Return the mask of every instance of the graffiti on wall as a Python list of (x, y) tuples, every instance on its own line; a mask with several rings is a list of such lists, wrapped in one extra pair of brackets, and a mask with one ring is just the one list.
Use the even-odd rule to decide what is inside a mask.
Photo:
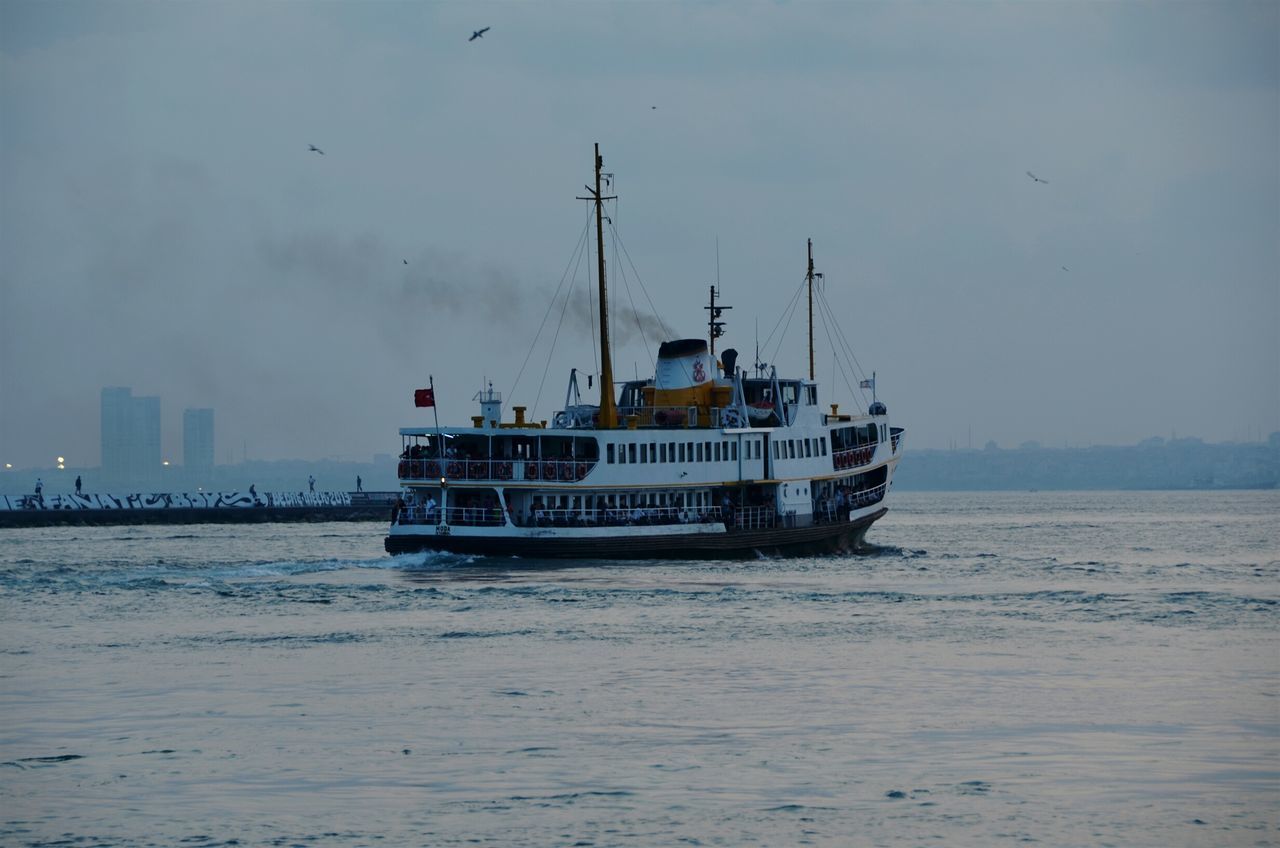
[(0, 496), (0, 510), (140, 510), (163, 509), (236, 509), (262, 507), (349, 507), (352, 503), (351, 493), (347, 492), (285, 492), (263, 493), (234, 492), (212, 493), (196, 493), (104, 494), (56, 494), (46, 495)]

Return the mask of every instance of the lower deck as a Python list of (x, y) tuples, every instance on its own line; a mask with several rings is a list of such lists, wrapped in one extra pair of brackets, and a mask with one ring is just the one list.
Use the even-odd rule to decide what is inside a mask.
[(685, 559), (714, 558), (737, 559), (771, 555), (792, 556), (855, 552), (863, 548), (866, 529), (888, 511), (882, 507), (839, 521), (814, 523), (806, 526), (780, 526), (746, 529), (717, 522), (700, 526), (632, 527), (623, 532), (608, 532), (603, 528), (592, 528), (595, 532), (573, 529), (551, 528), (509, 534), (456, 532), (446, 525), (437, 525), (436, 532), (405, 532), (394, 526), (384, 545), (388, 553), (398, 554), (428, 551), (499, 557), (597, 559)]

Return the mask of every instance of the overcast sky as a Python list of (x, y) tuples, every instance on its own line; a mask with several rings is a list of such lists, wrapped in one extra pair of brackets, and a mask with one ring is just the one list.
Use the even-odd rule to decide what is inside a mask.
[[(359, 458), (398, 449), (397, 427), (432, 421), (411, 397), (434, 374), (442, 421), (467, 422), (483, 380), (544, 419), (562, 404), (569, 367), (596, 369), (585, 313), (586, 269), (571, 264), (585, 221), (593, 142), (599, 142), (619, 203), (611, 213), (627, 254), (610, 264), (612, 300), (628, 323), (654, 312), (680, 336), (704, 335), (707, 288), (719, 273), (729, 326), (724, 341), (752, 360), (758, 329), (763, 359), (798, 377), (808, 368), (802, 312), (764, 344), (804, 277), (806, 237), (843, 332), (912, 446), (1131, 443), (1154, 434), (1250, 441), (1280, 425), (1280, 3), (769, 3), (32, 2), (2, 0), (0, 21), (0, 459), (21, 467), (99, 463), (99, 390), (116, 384), (162, 398), (165, 455), (180, 459), (182, 409), (214, 407), (218, 459)], [(620, 328), (614, 368), (620, 377), (651, 374), (655, 339)], [(819, 325), (818, 377), (831, 400), (857, 406)], [(549, 356), (559, 308), (530, 349), (565, 269), (576, 294)]]

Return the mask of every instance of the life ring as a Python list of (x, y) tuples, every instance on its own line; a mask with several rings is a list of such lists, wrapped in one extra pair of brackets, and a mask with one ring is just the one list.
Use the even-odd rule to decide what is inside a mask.
[(461, 476), (462, 470), (460, 464), (456, 462), (449, 462), (446, 468), (447, 476), (451, 478), (455, 478)]
[(433, 478), (439, 475), (439, 463), (433, 460), (431, 461), (426, 461), (423, 465), (423, 476)]
[(503, 480), (510, 480), (512, 476), (512, 463), (508, 462), (502, 462), (497, 464), (496, 471), (497, 478)]
[(580, 480), (586, 477), (587, 471), (587, 465), (584, 461), (577, 464), (577, 472), (576, 479)]
[(398, 477), (402, 479), (408, 478), (410, 477), (408, 461), (401, 459), (398, 464)]
[(538, 479), (538, 463), (536, 462), (528, 461), (524, 463), (524, 478), (530, 480), (534, 480)]
[(741, 416), (737, 408), (733, 407), (724, 407), (720, 413), (720, 422), (722, 427), (729, 428), (737, 428), (743, 425)]
[(549, 481), (557, 479), (556, 474), (556, 464), (553, 462), (545, 462), (543, 465), (543, 479)]

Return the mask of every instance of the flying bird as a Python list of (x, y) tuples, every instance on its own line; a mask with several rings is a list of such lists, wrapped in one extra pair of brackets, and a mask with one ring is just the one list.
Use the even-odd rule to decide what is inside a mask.
[(1049, 181), (1040, 178), (1030, 171), (1026, 171), (1026, 174), (1037, 183), (1041, 183), (1048, 184)]
[(405, 260), (402, 260), (404, 265), (408, 265), (407, 259), (403, 259)]
[(309, 151), (318, 153), (320, 155), (325, 155), (324, 151), (312, 144), (313, 145), (309, 145)]
[(1067, 266), (1063, 265), (1062, 267), (1061, 265), (1062, 270), (1065, 271), (1069, 272), (1069, 268)]
[(485, 32), (489, 31), (490, 27), (487, 26), (482, 29), (473, 32), (473, 33), (469, 39), (469, 41), (473, 41), (477, 39), (482, 38)]

